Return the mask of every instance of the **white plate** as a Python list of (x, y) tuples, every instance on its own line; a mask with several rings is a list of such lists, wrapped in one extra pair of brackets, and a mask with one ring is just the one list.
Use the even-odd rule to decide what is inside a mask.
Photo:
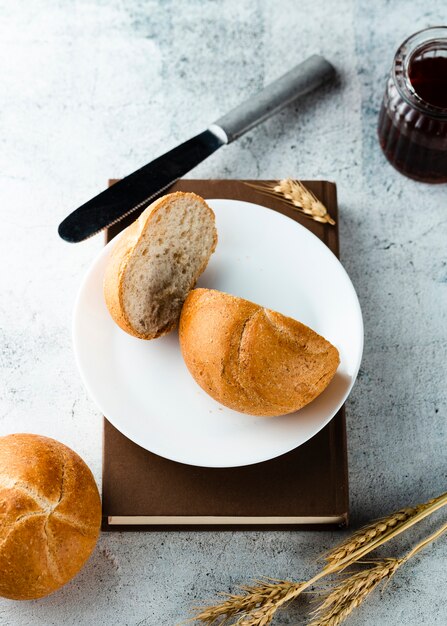
[(353, 285), (339, 261), (322, 242), (305, 228), (281, 214), (257, 205), (240, 201), (216, 199), (207, 201), (215, 212), (219, 239), (218, 246), (198, 284), (240, 296), (299, 320), (320, 333), (339, 349), (341, 362), (336, 375), (326, 390), (314, 401), (294, 414), (275, 418), (256, 417), (238, 413), (222, 406), (207, 395), (193, 380), (182, 360), (176, 332), (152, 341), (139, 340), (123, 332), (112, 320), (104, 303), (102, 285), (105, 266), (115, 240), (108, 244), (97, 257), (85, 276), (75, 305), (73, 332), (76, 359), (85, 386), (102, 413), (126, 436), (144, 448), (169, 459), (187, 464), (211, 467), (226, 467), (248, 465), (276, 457), (304, 443), (328, 423), (346, 399), (358, 374), (363, 348), (363, 325), (360, 307)]

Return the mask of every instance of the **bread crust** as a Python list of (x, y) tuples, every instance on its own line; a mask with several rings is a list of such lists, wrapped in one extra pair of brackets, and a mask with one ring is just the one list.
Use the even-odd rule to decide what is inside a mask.
[(84, 461), (71, 449), (56, 441), (43, 436), (28, 434), (14, 434), (0, 438), (0, 596), (17, 600), (33, 599), (48, 595), (70, 580), (80, 569), (91, 554), (98, 538), (101, 518), (101, 505), (98, 490), (93, 476)]
[[(113, 249), (105, 271), (103, 288), (106, 305), (114, 321), (126, 332), (138, 338), (148, 340), (156, 338), (169, 333), (177, 324), (177, 319), (170, 325), (160, 329), (154, 333), (142, 333), (133, 327), (126, 313), (123, 294), (124, 278), (128, 263), (141, 238), (156, 220), (157, 214), (167, 208), (175, 200), (187, 197), (191, 197), (202, 204), (209, 211), (214, 223), (215, 217), (213, 211), (201, 197), (191, 192), (175, 192), (161, 197), (146, 208), (136, 221), (128, 227)], [(192, 289), (207, 265), (209, 258), (216, 248), (217, 242), (217, 234), (215, 230), (213, 245), (206, 260), (199, 269), (191, 284), (190, 289)]]
[(184, 304), (180, 321), (179, 336), (182, 355), (190, 372), (198, 384), (218, 402), (239, 412), (262, 416), (277, 416), (297, 411), (317, 397), (326, 387), (334, 375), (340, 362), (338, 350), (329, 342), (311, 329), (298, 321), (245, 300), (215, 290), (195, 289), (188, 296)]

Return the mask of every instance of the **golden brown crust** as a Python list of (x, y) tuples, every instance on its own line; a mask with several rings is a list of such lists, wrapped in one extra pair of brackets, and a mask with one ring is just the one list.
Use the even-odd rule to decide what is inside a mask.
[(101, 505), (97, 486), (89, 469), (76, 453), (59, 442), (42, 436), (27, 434), (18, 434), (0, 437), (0, 573), (0, 596), (17, 600), (38, 598), (53, 592), (71, 579), (79, 570), (91, 554), (98, 538), (101, 516)]
[(114, 321), (126, 332), (135, 336), (139, 336), (134, 330), (128, 321), (122, 301), (122, 294), (123, 276), (127, 262), (141, 234), (141, 230), (145, 223), (141, 219), (148, 209), (146, 209), (134, 223), (127, 229), (125, 233), (114, 246), (105, 270), (104, 281), (104, 296), (107, 307)]
[[(176, 325), (176, 320), (171, 325), (160, 330), (156, 333), (142, 333), (133, 327), (126, 313), (123, 297), (124, 274), (130, 257), (140, 239), (155, 221), (157, 213), (163, 210), (177, 199), (189, 196), (201, 202), (208, 209), (214, 220), (214, 213), (201, 197), (191, 192), (175, 192), (161, 197), (146, 208), (136, 221), (130, 226), (119, 240), (113, 249), (105, 271), (104, 282), (104, 295), (107, 307), (114, 321), (126, 332), (136, 337), (147, 340), (157, 338), (170, 332)], [(198, 272), (190, 288), (193, 288), (198, 278), (207, 266), (208, 258)], [(215, 235), (213, 246), (209, 256), (214, 252), (217, 244), (217, 235)]]
[(198, 384), (217, 401), (232, 409), (245, 413), (263, 416), (275, 416), (294, 412), (315, 399), (326, 387), (334, 375), (339, 364), (338, 350), (325, 339), (303, 324), (293, 319), (250, 302), (215, 290), (195, 289), (188, 296), (182, 310), (179, 331), (180, 346), (187, 367)]

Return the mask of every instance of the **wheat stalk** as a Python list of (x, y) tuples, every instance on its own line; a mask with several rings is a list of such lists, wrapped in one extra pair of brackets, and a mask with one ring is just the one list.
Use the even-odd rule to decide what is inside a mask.
[[(332, 573), (344, 569), (353, 563), (364, 557), (365, 555), (374, 550), (441, 508), (447, 505), (447, 493), (444, 494), (427, 502), (416, 506), (411, 515), (399, 523), (394, 524), (394, 519), (398, 512), (382, 519), (381, 522), (386, 528), (382, 533), (378, 532), (363, 545), (354, 545), (358, 542), (354, 541), (352, 548), (349, 545), (349, 540), (340, 544), (345, 546), (343, 555), (340, 555), (338, 560), (332, 559), (321, 572)], [(326, 558), (331, 558), (328, 554)]]
[(432, 505), (437, 503), (443, 500), (444, 496), (440, 496), (425, 503), (412, 507), (404, 508), (388, 516), (369, 524), (357, 531), (345, 541), (338, 545), (324, 557), (327, 562), (333, 564), (339, 562), (355, 552), (364, 545), (387, 534), (390, 530), (398, 528), (402, 524), (413, 517), (418, 513), (431, 509)]
[(335, 222), (329, 214), (327, 209), (323, 203), (317, 198), (313, 192), (303, 185), (300, 181), (287, 178), (272, 184), (246, 183), (249, 186), (267, 195), (275, 197), (282, 196), (283, 201), (307, 217), (321, 223), (327, 223), (335, 226)]
[(373, 590), (385, 580), (389, 581), (399, 568), (417, 553), (442, 535), (447, 532), (447, 522), (436, 531), (418, 543), (402, 558), (390, 558), (382, 560), (372, 567), (346, 577), (335, 585), (319, 607), (314, 612), (315, 618), (308, 626), (337, 626), (344, 621), (349, 614), (364, 601)]
[[(305, 590), (327, 576), (341, 572), (371, 552), (439, 509), (447, 505), (447, 492), (440, 496), (427, 502), (408, 509), (402, 509), (370, 525), (354, 534), (347, 542), (343, 542), (325, 557), (327, 562), (324, 568), (312, 578), (305, 582), (277, 581), (271, 582), (267, 579), (256, 584), (242, 587), (243, 594), (235, 595), (227, 594), (224, 603), (202, 608), (198, 614), (189, 621), (200, 621), (207, 626), (213, 626), (220, 618), (219, 626), (227, 625), (232, 617), (238, 618), (233, 624), (239, 626), (269, 626), (277, 609), (296, 598)], [(417, 545), (399, 563), (398, 568), (418, 551), (444, 531), (442, 529)]]

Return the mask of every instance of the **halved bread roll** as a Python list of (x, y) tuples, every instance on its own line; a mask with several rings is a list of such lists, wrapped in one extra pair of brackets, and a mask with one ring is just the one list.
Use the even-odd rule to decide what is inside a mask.
[(186, 365), (196, 381), (209, 395), (222, 404), (239, 412), (262, 416), (278, 416), (296, 411), (315, 399), (326, 387), (333, 377), (339, 364), (339, 354), (337, 349), (321, 336), (300, 322), (246, 300), (214, 290), (195, 289), (188, 295), (182, 310), (179, 331), (181, 349)]
[(184, 300), (205, 268), (217, 244), (217, 236), (214, 213), (202, 198), (193, 193), (176, 192), (162, 197), (149, 206), (125, 232), (114, 248), (105, 271), (104, 294), (107, 307), (114, 321), (127, 333), (143, 339), (152, 339), (168, 333), (177, 324)]

